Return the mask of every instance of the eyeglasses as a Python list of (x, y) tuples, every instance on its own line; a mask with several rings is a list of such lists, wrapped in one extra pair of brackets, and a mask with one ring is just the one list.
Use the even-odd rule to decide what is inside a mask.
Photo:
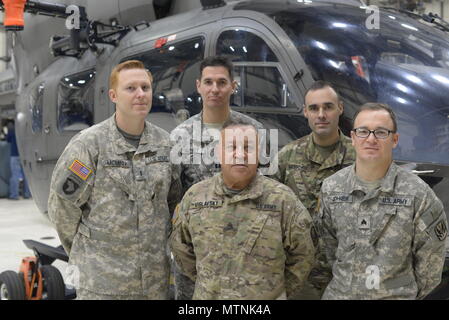
[(369, 130), (365, 128), (356, 128), (352, 130), (358, 138), (368, 138), (371, 133), (378, 139), (385, 139), (390, 135), (388, 134), (393, 133), (396, 131), (381, 128), (373, 130)]

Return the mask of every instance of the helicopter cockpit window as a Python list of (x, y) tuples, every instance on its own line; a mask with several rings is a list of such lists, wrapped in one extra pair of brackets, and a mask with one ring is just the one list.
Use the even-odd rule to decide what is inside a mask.
[(368, 29), (366, 25), (367, 17), (365, 8), (320, 2), (300, 3), (290, 6), (286, 9), (278, 5), (259, 2), (241, 2), (235, 6), (235, 10), (255, 10), (267, 15), (284, 30), (300, 54), (307, 70), (315, 80), (327, 80), (337, 89), (345, 104), (345, 118), (350, 119), (361, 104), (374, 101), (389, 104), (396, 113), (398, 128), (401, 138), (398, 147), (394, 149), (394, 160), (428, 163), (449, 164), (447, 153), (449, 149), (449, 105), (446, 100), (449, 90), (449, 43), (447, 35), (442, 31), (419, 22), (405, 15), (388, 10), (379, 10), (379, 28)]
[(264, 40), (258, 36), (250, 32), (236, 28), (236, 29), (224, 31), (220, 35), (217, 42), (217, 55), (225, 55), (232, 59), (235, 62), (239, 61), (260, 62), (279, 62), (276, 56)]
[(174, 113), (183, 119), (193, 115), (201, 111), (201, 101), (197, 92), (195, 81), (199, 76), (199, 65), (203, 59), (204, 53), (205, 39), (202, 37), (196, 37), (191, 39), (175, 42), (169, 42), (164, 46), (136, 56), (126, 58), (126, 60), (131, 59), (136, 59), (142, 61), (147, 68), (151, 71), (153, 78), (153, 102), (151, 112), (165, 112)]
[(219, 37), (217, 43), (217, 55), (225, 55), (232, 59), (234, 63), (235, 79), (238, 83), (238, 87), (231, 99), (231, 106), (244, 107), (265, 107), (284, 108), (295, 107), (292, 97), (282, 76), (279, 70), (279, 65), (277, 57), (264, 40), (258, 36), (246, 30), (236, 28), (222, 32)]
[(29, 104), (29, 108), (32, 116), (32, 132), (37, 133), (42, 131), (43, 113), (43, 98), (44, 90), (45, 86), (43, 82), (42, 82), (33, 90), (30, 96)]
[(238, 87), (231, 99), (231, 106), (244, 107), (262, 107), (285, 108), (291, 108), (295, 107), (292, 97), (276, 65), (265, 65), (261, 66), (256, 64), (239, 65), (237, 62), (234, 68), (235, 72), (234, 76), (238, 83)]
[(94, 88), (95, 70), (89, 70), (73, 75), (67, 75), (61, 79), (58, 88), (58, 101), (57, 126), (59, 131), (78, 131), (90, 127), (93, 123)]

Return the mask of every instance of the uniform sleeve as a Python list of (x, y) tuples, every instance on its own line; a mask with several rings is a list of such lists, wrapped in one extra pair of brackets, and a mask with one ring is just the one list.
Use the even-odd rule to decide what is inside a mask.
[(418, 293), (417, 298), (422, 299), (432, 291), (441, 281), (442, 272), (446, 253), (447, 219), (441, 201), (434, 195), (432, 190), (429, 190), (430, 195), (418, 206), (415, 223), (415, 235), (413, 243), (414, 267), (415, 276), (418, 287)]
[(284, 249), (286, 253), (286, 267), (285, 271), (287, 299), (295, 299), (296, 295), (300, 292), (315, 262), (315, 248), (313, 244), (311, 232), (313, 227), (312, 220), (309, 213), (298, 199), (291, 205), (286, 204), (285, 209), (288, 213), (287, 217), (289, 217), (286, 225), (284, 237)]
[(278, 169), (275, 175), (272, 176), (272, 178), (282, 183), (285, 183), (285, 175), (287, 162), (286, 155), (287, 151), (286, 151), (285, 147), (279, 151), (277, 155), (278, 159)]
[(196, 262), (191, 235), (189, 229), (187, 212), (190, 205), (190, 199), (188, 195), (186, 195), (176, 209), (174, 217), (174, 226), (169, 240), (172, 254), (176, 263), (179, 268), (180, 272), (189, 277), (192, 281), (196, 281)]
[(332, 268), (336, 258), (336, 253), (338, 245), (338, 242), (335, 229), (332, 222), (331, 213), (327, 205), (323, 192), (320, 192), (318, 214), (315, 223), (319, 240), (318, 241), (318, 250), (319, 252), (317, 264), (322, 276), (318, 285), (322, 288), (325, 288), (332, 278)]
[(70, 254), (72, 244), (80, 222), (83, 211), (88, 211), (86, 204), (91, 192), (95, 174), (95, 164), (92, 160), (87, 150), (81, 143), (75, 142), (68, 145), (59, 159), (53, 171), (48, 202), (48, 212), (50, 220), (53, 222), (62, 244), (68, 255)]
[(180, 177), (180, 172), (181, 168), (180, 165), (174, 164), (172, 164), (172, 175), (170, 189), (169, 191), (167, 200), (170, 214), (173, 215), (175, 209), (178, 203), (181, 201), (182, 197), (182, 187)]
[[(184, 163), (189, 161), (190, 150), (190, 146), (189, 141), (187, 137), (191, 136), (186, 128), (181, 128), (177, 127), (171, 131), (170, 136), (170, 143), (171, 149), (170, 154), (172, 166), (172, 172), (177, 175), (176, 180), (176, 184), (174, 193), (177, 193), (180, 187), (178, 203), (189, 188), (187, 185), (185, 172), (187, 168)], [(174, 211), (169, 211), (172, 213)]]

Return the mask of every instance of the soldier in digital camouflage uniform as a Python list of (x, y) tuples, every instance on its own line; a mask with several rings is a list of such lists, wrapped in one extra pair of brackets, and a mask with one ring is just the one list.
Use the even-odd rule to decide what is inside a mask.
[(422, 299), (440, 283), (445, 256), (445, 242), (447, 235), (447, 223), (442, 204), (428, 185), (415, 175), (392, 162), (392, 150), (398, 143), (397, 125), (394, 114), (388, 106), (375, 103), (363, 105), (354, 120), (354, 129), (351, 135), (357, 156), (355, 164), (340, 171), (323, 182), (318, 223), (317, 227), (323, 242), (328, 264), (333, 276), (323, 295), (323, 299)]
[(169, 261), (167, 255), (167, 241), (171, 226), (171, 213), (182, 195), (178, 169), (169, 163), (170, 141), (167, 132), (145, 120), (150, 109), (152, 100), (151, 75), (139, 61), (127, 61), (115, 67), (111, 74), (109, 96), (116, 105), (116, 113), (110, 118), (79, 133), (70, 141), (58, 161), (53, 173), (48, 204), (50, 220), (56, 225), (56, 229), (69, 258), (71, 269), (78, 273), (77, 295), (79, 299), (167, 299), (169, 284)]
[[(288, 144), (282, 148), (278, 154), (279, 168), (275, 178), (291, 188), (309, 211), (312, 217), (316, 217), (316, 210), (320, 190), (323, 180), (341, 169), (355, 162), (355, 153), (350, 138), (345, 136), (338, 128), (339, 117), (343, 112), (343, 105), (334, 89), (326, 82), (317, 80), (308, 90), (305, 95), (304, 114), (308, 121), (312, 133)], [(317, 265), (312, 271), (303, 292), (296, 298), (301, 299), (320, 299), (323, 293), (328, 275), (322, 274), (324, 271), (318, 266), (321, 259), (317, 258)], [(321, 253), (317, 249), (317, 256)], [(316, 244), (320, 239), (315, 239)]]
[[(171, 138), (175, 146), (172, 151), (172, 158), (175, 154), (181, 161), (181, 180), (183, 188), (183, 194), (194, 184), (212, 176), (220, 171), (219, 166), (214, 160), (214, 151), (219, 139), (219, 133), (224, 124), (246, 121), (253, 124), (258, 129), (264, 129), (261, 124), (248, 116), (230, 109), (230, 98), (236, 88), (237, 83), (233, 78), (233, 65), (226, 57), (212, 56), (207, 58), (201, 63), (200, 70), (201, 77), (196, 82), (198, 91), (202, 98), (203, 106), (202, 112), (193, 116), (176, 127), (171, 133)], [(175, 294), (177, 300), (188, 300), (192, 298), (194, 286), (192, 281), (178, 272), (175, 264)]]
[(280, 299), (293, 296), (300, 290), (309, 273), (314, 261), (315, 250), (311, 236), (312, 221), (309, 213), (288, 187), (257, 172), (257, 139), (250, 138), (240, 141), (234, 137), (256, 137), (255, 127), (251, 125), (232, 124), (223, 128), (221, 141), (219, 146), (222, 172), (191, 187), (187, 192), (177, 209), (177, 217), (170, 240), (172, 252), (180, 270), (195, 282), (194, 299)]

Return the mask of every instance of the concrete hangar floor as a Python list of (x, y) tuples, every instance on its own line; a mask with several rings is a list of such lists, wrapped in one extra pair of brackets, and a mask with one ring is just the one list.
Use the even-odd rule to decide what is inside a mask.
[[(34, 256), (33, 251), (27, 248), (22, 241), (28, 239), (38, 241), (54, 247), (59, 246), (60, 242), (57, 233), (49, 220), (40, 212), (32, 199), (10, 200), (4, 198), (0, 198), (0, 272), (10, 270), (18, 272), (21, 261), (24, 257), (30, 256)], [(64, 279), (66, 275), (65, 271), (67, 263), (63, 261), (57, 260), (52, 265), (59, 269)]]

